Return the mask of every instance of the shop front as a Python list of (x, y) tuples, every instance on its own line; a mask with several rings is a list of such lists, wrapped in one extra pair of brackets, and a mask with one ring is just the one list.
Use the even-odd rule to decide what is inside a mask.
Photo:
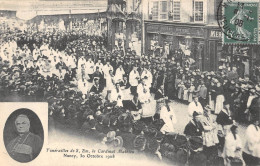
[(205, 58), (203, 59), (204, 65), (204, 70), (212, 71), (216, 71), (220, 69), (226, 69), (230, 70), (235, 66), (240, 77), (248, 76), (252, 78), (256, 76), (258, 72), (257, 66), (260, 66), (259, 50), (260, 52), (259, 46), (255, 45), (231, 45), (223, 44), (222, 41), (223, 34), (220, 28), (218, 27), (206, 27), (207, 31), (207, 53), (205, 54)]
[(159, 22), (149, 21), (145, 21), (145, 53), (150, 54), (156, 50), (160, 49), (161, 56), (168, 56), (170, 57), (175, 56), (176, 52), (182, 52), (185, 57), (189, 57), (195, 61), (193, 65), (197, 69), (203, 70), (203, 60), (206, 50), (205, 46), (206, 40), (206, 32), (204, 28), (205, 24), (170, 23)]
[(216, 71), (220, 68), (218, 67), (226, 64), (223, 64), (227, 61), (229, 61), (229, 59), (226, 59), (227, 47), (225, 46), (222, 47), (222, 30), (217, 27), (206, 27), (207, 31), (207, 41), (206, 43), (207, 51), (202, 61), (203, 61), (203, 70), (206, 71)]

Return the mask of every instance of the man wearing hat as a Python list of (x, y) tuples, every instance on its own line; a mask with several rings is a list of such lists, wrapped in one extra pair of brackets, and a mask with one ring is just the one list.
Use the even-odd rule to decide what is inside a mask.
[(200, 114), (195, 111), (194, 111), (192, 115), (193, 118), (191, 119), (189, 123), (185, 126), (184, 133), (187, 136), (202, 136), (203, 127), (200, 121), (201, 119), (201, 114)]

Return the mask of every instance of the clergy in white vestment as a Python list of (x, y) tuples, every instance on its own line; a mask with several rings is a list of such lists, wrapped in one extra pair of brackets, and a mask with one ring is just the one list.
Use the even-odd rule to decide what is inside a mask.
[(133, 94), (137, 93), (137, 87), (139, 83), (140, 77), (138, 70), (137, 72), (137, 67), (134, 67), (132, 71), (130, 72), (129, 77), (129, 82), (131, 86), (130, 91), (131, 89), (131, 94)]
[(112, 90), (115, 89), (115, 85), (114, 76), (112, 72), (112, 70), (110, 70), (109, 73), (109, 75), (107, 75), (106, 80), (106, 86), (107, 92), (106, 99), (110, 100), (108, 99), (110, 99), (110, 95)]
[(198, 96), (194, 95), (196, 96), (193, 96), (193, 100), (190, 104), (189, 102), (188, 109), (188, 113), (190, 117), (193, 117), (193, 112), (196, 111), (197, 113), (202, 115), (204, 112), (203, 108), (201, 104), (198, 100)]
[(117, 102), (117, 106), (122, 107), (123, 107), (123, 103), (121, 102), (125, 99), (124, 98), (119, 82), (118, 84), (117, 82), (115, 87), (111, 92), (110, 102), (116, 101)]
[(120, 64), (118, 68), (116, 69), (115, 76), (115, 81), (119, 83), (123, 82), (123, 76), (125, 73), (125, 72), (121, 64)]
[(114, 70), (112, 66), (111, 67), (109, 60), (106, 64), (106, 65), (103, 66), (104, 77), (106, 80), (108, 76), (109, 77), (110, 76), (109, 72), (111, 71), (109, 70), (112, 70), (112, 74)]
[(167, 100), (169, 99), (165, 100), (165, 102), (164, 106), (161, 107), (160, 114), (160, 119), (162, 119), (163, 120), (165, 124), (163, 126), (160, 131), (164, 134), (171, 133), (175, 132), (175, 127), (173, 126), (177, 123), (177, 119), (175, 114), (173, 110), (170, 106), (169, 104), (169, 100)]
[(96, 71), (96, 68), (99, 67), (99, 71), (103, 74), (104, 74), (103, 71), (103, 66), (104, 66), (100, 59), (99, 59), (97, 63), (96, 63), (94, 67), (94, 71)]
[(94, 67), (95, 65), (92, 59), (93, 58), (89, 58), (89, 59), (86, 63), (86, 68), (87, 74), (91, 75), (89, 76), (91, 77), (94, 72)]
[(225, 143), (222, 156), (224, 159), (224, 165), (227, 166), (231, 166), (232, 161), (230, 161), (234, 158), (240, 159), (243, 166), (244, 164), (245, 166), (242, 156), (242, 142), (240, 136), (238, 134), (237, 126), (233, 125), (231, 128), (231, 132), (228, 133), (225, 138)]
[(137, 92), (139, 96), (140, 102), (143, 103), (149, 103), (151, 98), (151, 96), (149, 86), (148, 87), (146, 83), (145, 85), (145, 79), (146, 81), (145, 77), (140, 84), (138, 84), (137, 88)]
[(147, 81), (146, 82), (147, 86), (149, 86), (149, 89), (151, 87), (153, 78), (152, 74), (149, 70), (144, 67), (141, 75), (141, 79), (144, 79), (142, 78), (147, 77)]
[(244, 150), (243, 157), (247, 165), (257, 165), (260, 160), (260, 132), (259, 121), (258, 117), (254, 117), (253, 121), (252, 119), (252, 124), (249, 125), (246, 130), (245, 136), (246, 140)]

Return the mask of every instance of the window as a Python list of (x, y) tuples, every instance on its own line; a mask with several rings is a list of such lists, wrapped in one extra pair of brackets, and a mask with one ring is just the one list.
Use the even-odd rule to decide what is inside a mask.
[(199, 0), (194, 0), (193, 3), (193, 12), (194, 22), (202, 22), (204, 21), (203, 14), (204, 16), (203, 9), (203, 1)]
[(164, 20), (168, 19), (168, 12), (167, 8), (168, 4), (167, 6), (167, 1), (161, 1), (160, 4), (160, 20)]
[(173, 20), (176, 21), (180, 21), (180, 1), (174, 1), (173, 4)]
[(153, 1), (152, 4), (152, 20), (167, 20), (168, 18), (168, 1), (166, 0), (160, 0), (156, 1)]
[(157, 1), (158, 2), (153, 2), (152, 15), (152, 19), (154, 20), (158, 20), (158, 16), (159, 10), (158, 12), (159, 6), (158, 7), (159, 2)]

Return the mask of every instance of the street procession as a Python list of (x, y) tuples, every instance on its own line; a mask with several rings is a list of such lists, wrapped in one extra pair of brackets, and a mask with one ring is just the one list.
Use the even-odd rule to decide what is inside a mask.
[[(101, 146), (105, 149), (131, 151), (125, 155), (149, 160), (159, 164), (197, 166), (256, 166), (260, 164), (260, 36), (256, 44), (250, 37), (245, 40), (238, 39), (226, 33), (220, 26), (217, 14), (222, 1), (218, 0), (89, 0), (60, 1), (41, 0), (32, 2), (18, 3), (16, 7), (9, 1), (4, 1), (0, 8), (0, 102), (48, 102), (48, 129), (49, 137), (54, 137), (57, 132), (67, 132), (70, 136), (74, 135), (87, 143)], [(244, 36), (254, 36), (246, 24), (253, 25), (253, 3), (259, 5), (258, 1), (250, 1), (251, 6), (245, 3), (234, 6), (230, 5), (225, 10), (231, 9), (235, 16), (230, 18), (230, 28), (236, 30)], [(236, 28), (232, 23), (232, 19), (243, 19), (245, 26)], [(29, 7), (28, 11), (20, 10), (22, 6)], [(28, 154), (25, 149), (15, 152)]]

